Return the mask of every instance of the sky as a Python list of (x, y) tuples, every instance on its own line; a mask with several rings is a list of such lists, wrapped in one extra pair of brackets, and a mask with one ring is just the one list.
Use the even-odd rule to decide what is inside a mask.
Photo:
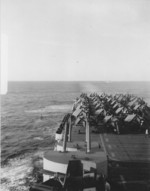
[(2, 78), (11, 81), (66, 81), (66, 80), (81, 81), (150, 81), (150, 0), (59, 0), (1, 0), (1, 40), (2, 44), (1, 51), (1, 64), (3, 71)]

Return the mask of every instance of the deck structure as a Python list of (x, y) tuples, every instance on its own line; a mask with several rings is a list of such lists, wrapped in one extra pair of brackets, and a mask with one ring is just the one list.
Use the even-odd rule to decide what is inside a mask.
[[(150, 108), (143, 99), (130, 95), (117, 94), (115, 95), (107, 95), (105, 94), (99, 95), (95, 93), (88, 95), (84, 93), (76, 99), (71, 112), (65, 115), (59, 127), (56, 132), (56, 139), (57, 143), (53, 151), (46, 152), (43, 159), (44, 179), (45, 182), (56, 179), (50, 179), (51, 175), (57, 175), (59, 180), (63, 178), (61, 185), (62, 190), (68, 190), (72, 191), (83, 190), (93, 187), (94, 190), (106, 190), (106, 185), (111, 185), (111, 191), (150, 191), (150, 139), (149, 135), (144, 133), (150, 131)], [(87, 174), (91, 174), (94, 171), (94, 176), (88, 182)], [(78, 185), (78, 189), (73, 187)], [(67, 182), (72, 180), (72, 183)], [(102, 179), (102, 184), (100, 183)]]
[(118, 191), (122, 190), (123, 191), (134, 191), (132, 190), (141, 191), (146, 191), (150, 190), (150, 138), (142, 134), (138, 135), (133, 134), (127, 135), (104, 134), (103, 134), (100, 135), (101, 142), (106, 153), (108, 157), (108, 178), (111, 184), (112, 188), (112, 190)]

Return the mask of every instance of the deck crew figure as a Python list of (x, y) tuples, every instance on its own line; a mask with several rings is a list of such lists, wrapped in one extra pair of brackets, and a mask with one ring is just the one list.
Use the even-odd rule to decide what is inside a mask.
[(149, 137), (149, 130), (150, 129), (146, 128), (145, 133), (145, 137)]

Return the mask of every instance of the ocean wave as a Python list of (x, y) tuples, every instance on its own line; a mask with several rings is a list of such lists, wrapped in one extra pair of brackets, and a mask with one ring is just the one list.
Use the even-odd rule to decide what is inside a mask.
[(43, 151), (41, 152), (37, 151), (39, 152), (23, 155), (21, 156), (23, 157), (17, 157), (13, 159), (9, 159), (7, 165), (2, 165), (1, 170), (1, 190), (6, 191), (15, 190), (13, 191), (18, 191), (22, 190), (23, 191), (27, 191), (29, 190), (29, 186), (35, 182), (39, 182), (42, 181), (42, 174), (41, 172), (43, 164), (43, 158), (42, 160), (43, 155)]
[[(54, 130), (51, 130), (49, 134), (47, 131), (43, 131), (41, 135), (43, 136), (40, 136), (32, 135), (32, 139), (31, 137), (27, 139), (27, 138), (13, 145), (9, 145), (5, 144), (5, 146), (2, 150), (1, 154), (1, 164), (3, 165), (7, 165), (10, 159), (21, 158), (25, 156), (23, 155), (31, 154), (36, 152), (40, 150), (40, 149), (44, 151), (45, 149), (49, 148), (53, 148), (54, 142), (55, 144), (54, 134)], [(45, 127), (46, 129), (49, 127)], [(27, 143), (28, 141), (28, 145)]]
[(40, 141), (45, 139), (41, 137), (35, 137), (32, 139), (37, 140), (39, 140)]
[(73, 105), (51, 105), (40, 109), (32, 110), (27, 110), (24, 112), (29, 113), (48, 113), (59, 112), (70, 111), (72, 106)]

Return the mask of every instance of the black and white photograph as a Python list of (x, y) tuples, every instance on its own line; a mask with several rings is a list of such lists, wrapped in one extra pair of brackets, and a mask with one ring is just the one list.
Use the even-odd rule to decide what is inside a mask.
[(1, 153), (0, 190), (5, 191), (150, 191), (150, 0), (0, 0), (1, 18), (0, 26), (1, 42), (0, 56), (1, 62), (0, 98), (1, 104), (0, 113), (1, 121), (0, 136), (1, 140), (0, 149)]

